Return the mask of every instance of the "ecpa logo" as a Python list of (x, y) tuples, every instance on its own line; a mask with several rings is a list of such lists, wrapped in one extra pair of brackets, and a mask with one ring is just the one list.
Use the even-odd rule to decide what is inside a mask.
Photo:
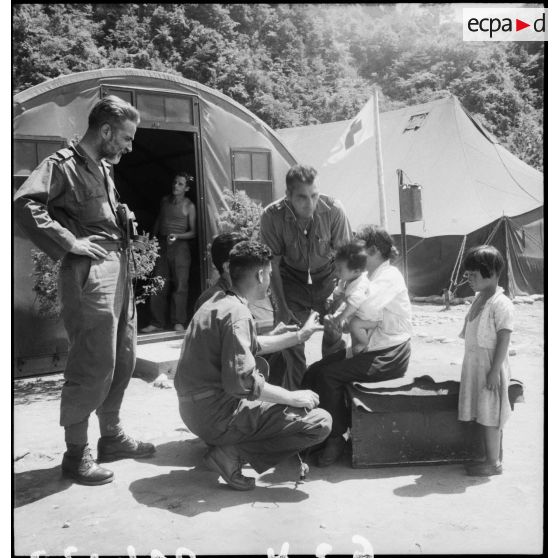
[(547, 41), (547, 14), (545, 8), (463, 8), (463, 41)]

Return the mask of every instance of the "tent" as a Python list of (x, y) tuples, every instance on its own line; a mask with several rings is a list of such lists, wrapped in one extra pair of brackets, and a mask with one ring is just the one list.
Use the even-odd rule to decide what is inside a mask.
[[(132, 152), (113, 168), (116, 185), (122, 199), (136, 214), (140, 230), (149, 230), (157, 215), (161, 196), (170, 193), (171, 181), (176, 171), (185, 170), (196, 179), (189, 194), (196, 205), (198, 216), (198, 246), (194, 251), (190, 282), (190, 309), (201, 289), (207, 286), (213, 271), (206, 247), (217, 232), (217, 213), (226, 206), (223, 190), (244, 190), (249, 196), (265, 205), (284, 194), (284, 174), (296, 161), (273, 130), (248, 110), (218, 91), (176, 75), (128, 68), (95, 70), (55, 78), (21, 92), (14, 96), (14, 137), (13, 186), (16, 190), (42, 159), (84, 133), (91, 108), (103, 95), (113, 94), (123, 98), (138, 108), (141, 117)], [(61, 322), (39, 316), (32, 287), (31, 242), (14, 226), (14, 326), (16, 376), (62, 369), (61, 360), (67, 349), (67, 340)], [(144, 305), (138, 307), (138, 326), (147, 325), (149, 318)]]
[[(455, 96), (442, 99), (380, 114), (381, 141), (388, 228), (389, 232), (400, 242), (400, 208), (397, 169), (403, 169), (404, 184), (420, 184), (423, 221), (406, 223), (409, 288), (414, 295), (423, 296), (437, 294), (459, 282), (459, 256), (465, 248), (488, 241), (502, 251), (508, 263), (503, 283), (511, 296), (543, 292), (543, 175), (507, 151), (462, 106)], [(354, 230), (366, 224), (380, 223), (374, 138), (370, 138), (349, 150), (344, 158), (334, 164), (327, 164), (328, 155), (351, 121), (342, 121), (326, 124), (276, 130), (300, 162), (314, 165), (319, 171), (321, 191), (339, 198), (344, 205)], [(461, 295), (472, 294), (465, 285), (454, 292)]]

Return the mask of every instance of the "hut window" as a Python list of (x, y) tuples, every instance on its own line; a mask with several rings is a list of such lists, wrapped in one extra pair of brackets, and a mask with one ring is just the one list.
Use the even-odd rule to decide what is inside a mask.
[(137, 92), (137, 108), (141, 115), (142, 121), (150, 121), (172, 123), (193, 124), (193, 114), (192, 99), (189, 97), (164, 94), (166, 95)]
[(404, 133), (410, 131), (417, 131), (421, 127), (429, 113), (427, 112), (425, 113), (416, 114), (411, 116), (403, 132)]
[(103, 95), (113, 95), (127, 102), (132, 105), (134, 104), (133, 96), (133, 92), (128, 90), (119, 89), (111, 88), (104, 88), (103, 91)]
[(236, 191), (244, 190), (248, 196), (264, 205), (271, 203), (272, 199), (271, 158), (271, 153), (269, 150), (257, 149), (238, 149), (231, 152), (232, 166), (233, 190)]

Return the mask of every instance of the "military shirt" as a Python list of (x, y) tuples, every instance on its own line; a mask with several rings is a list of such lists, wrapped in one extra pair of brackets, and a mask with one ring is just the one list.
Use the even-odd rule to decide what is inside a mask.
[(262, 241), (269, 246), (275, 256), (282, 256), (282, 264), (298, 271), (317, 273), (327, 267), (333, 261), (335, 250), (352, 239), (352, 234), (349, 222), (341, 203), (337, 200), (324, 194), (320, 194), (311, 225), (306, 236), (297, 222), (294, 212), (285, 198), (271, 204), (265, 208), (261, 218), (261, 233)]
[(71, 250), (77, 238), (93, 235), (98, 235), (110, 240), (117, 240), (123, 238), (116, 216), (116, 193), (114, 183), (110, 174), (111, 164), (103, 160), (99, 166), (79, 147), (72, 146), (58, 151), (41, 162), (15, 194), (15, 215), (18, 225), (36, 245), (54, 259), (59, 259)]
[(218, 292), (225, 292), (231, 288), (231, 283), (225, 276), (221, 275), (215, 283), (202, 292), (196, 301), (194, 307), (194, 312), (196, 312), (203, 304), (214, 296)]
[(175, 385), (178, 395), (190, 395), (210, 390), (218, 396), (220, 408), (226, 417), (237, 404), (239, 399), (257, 400), (260, 396), (265, 380), (262, 374), (257, 370), (255, 358), (258, 348), (255, 323), (245, 300), (228, 291), (217, 293), (196, 312), (186, 331), (183, 345), (175, 376)]

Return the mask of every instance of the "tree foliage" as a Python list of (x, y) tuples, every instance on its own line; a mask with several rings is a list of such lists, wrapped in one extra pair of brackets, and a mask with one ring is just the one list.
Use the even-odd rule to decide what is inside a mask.
[(509, 149), (526, 162), (542, 170), (544, 65), (544, 43), (467, 43), (462, 40), (461, 24), (454, 19), (451, 4), (314, 4), (18, 4), (13, 6), (13, 80), (16, 92), (58, 75), (104, 67), (131, 67), (171, 72), (216, 88), (247, 107), (273, 128), (297, 126), (352, 118), (371, 95), (373, 84), (382, 88), (381, 110), (424, 102), (453, 94)]

